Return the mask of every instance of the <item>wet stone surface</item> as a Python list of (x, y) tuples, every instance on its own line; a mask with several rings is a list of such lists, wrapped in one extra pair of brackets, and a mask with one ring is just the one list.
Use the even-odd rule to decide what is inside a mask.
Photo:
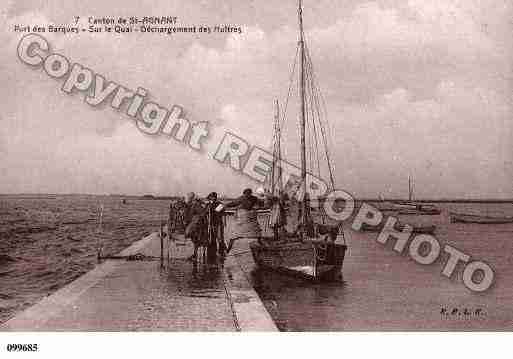
[[(65, 305), (57, 314), (50, 317), (38, 330), (88, 331), (86, 330), (112, 331), (236, 331), (233, 313), (223, 283), (223, 272), (218, 266), (194, 265), (184, 259), (191, 253), (190, 247), (186, 246), (173, 252), (170, 262), (165, 261), (163, 266), (160, 261), (135, 261), (129, 262), (122, 260), (113, 271), (100, 280), (69, 305)], [(154, 240), (140, 252), (146, 255), (160, 256), (160, 241)]]

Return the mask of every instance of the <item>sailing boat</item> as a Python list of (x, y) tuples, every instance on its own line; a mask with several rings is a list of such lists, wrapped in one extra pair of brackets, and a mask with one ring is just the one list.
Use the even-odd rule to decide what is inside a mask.
[(414, 198), (413, 186), (413, 182), (411, 176), (408, 176), (408, 200), (406, 201), (398, 201), (396, 204), (396, 208), (416, 209), (417, 205), (418, 204), (414, 202), (413, 196)]
[[(315, 84), (312, 64), (306, 43), (303, 28), (302, 1), (299, 0), (298, 12), (299, 32), (298, 48), (299, 60), (300, 126), (300, 159), (301, 167), (300, 198), (298, 202), (298, 225), (294, 231), (288, 233), (285, 226), (290, 216), (286, 213), (293, 208), (286, 208), (281, 171), (281, 124), (285, 118), (285, 113), (281, 117), (277, 102), (274, 129), (273, 145), (274, 158), (270, 182), (275, 201), (271, 210), (270, 224), (274, 230), (272, 236), (251, 242), (250, 247), (254, 259), (257, 266), (304, 277), (315, 280), (328, 279), (338, 279), (341, 275), (341, 271), (347, 247), (344, 238), (341, 224), (329, 225), (325, 213), (320, 214), (323, 223), (316, 223), (312, 215), (306, 183), (307, 173), (321, 174), (320, 157), (325, 157), (330, 176), (330, 189), (334, 189), (334, 179), (327, 147), (326, 128), (321, 117), (322, 111), (320, 93)], [(310, 150), (310, 167), (307, 169), (307, 127), (313, 131), (308, 138), (308, 143)], [(324, 152), (319, 152), (319, 141), (324, 147)], [(295, 62), (292, 75), (294, 78)], [(337, 243), (341, 238), (344, 243)], [(317, 167), (313, 162), (317, 159)]]
[(436, 206), (429, 204), (425, 204), (414, 200), (414, 183), (412, 177), (408, 175), (408, 201), (400, 201), (395, 204), (395, 208), (399, 210), (398, 214), (407, 215), (438, 215), (442, 212)]

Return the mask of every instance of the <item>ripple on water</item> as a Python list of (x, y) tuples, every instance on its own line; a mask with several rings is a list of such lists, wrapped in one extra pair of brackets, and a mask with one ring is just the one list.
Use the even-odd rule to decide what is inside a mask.
[(4, 265), (15, 262), (17, 260), (12, 257), (8, 255), (4, 254), (0, 254), (0, 265)]
[[(146, 233), (150, 233), (157, 229), (169, 205), (169, 201), (132, 199), (128, 205), (120, 205), (120, 198), (100, 196), (39, 196), (2, 196), (0, 204), (0, 290), (2, 295), (13, 294), (8, 299), (0, 297), (0, 299), (12, 301), (4, 304), (0, 312), (0, 323), (70, 282), (94, 267), (97, 263), (97, 246), (100, 239), (106, 254), (116, 254), (140, 238)], [(102, 230), (98, 228), (98, 211), (100, 204), (104, 204), (104, 214)]]

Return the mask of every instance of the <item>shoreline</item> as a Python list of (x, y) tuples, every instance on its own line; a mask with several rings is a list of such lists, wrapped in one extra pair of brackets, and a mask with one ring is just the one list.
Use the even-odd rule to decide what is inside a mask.
[[(182, 196), (176, 195), (165, 196), (146, 194), (147, 195), (101, 194), (73, 193), (11, 193), (0, 193), (0, 197), (40, 198), (56, 197), (73, 197), (77, 196), (82, 197), (101, 197), (138, 200), (175, 200), (183, 197)], [(484, 199), (475, 198), (423, 198), (415, 199), (412, 202), (433, 203), (488, 203), (492, 204), (501, 203), (513, 203), (513, 198), (509, 199), (491, 198), (482, 198)], [(377, 198), (354, 198), (356, 202), (403, 202), (410, 200), (407, 198), (387, 198), (383, 199)], [(235, 199), (237, 197), (221, 197), (220, 200), (227, 201)]]

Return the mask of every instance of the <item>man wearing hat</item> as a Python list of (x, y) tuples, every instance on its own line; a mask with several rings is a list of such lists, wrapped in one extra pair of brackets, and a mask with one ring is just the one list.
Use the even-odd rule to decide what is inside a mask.
[[(210, 221), (210, 234), (212, 242), (211, 245), (217, 247), (220, 256), (225, 256), (226, 252), (226, 245), (224, 239), (224, 206), (218, 199), (217, 192), (211, 192), (207, 197), (207, 215)], [(215, 254), (215, 247), (214, 252)]]

